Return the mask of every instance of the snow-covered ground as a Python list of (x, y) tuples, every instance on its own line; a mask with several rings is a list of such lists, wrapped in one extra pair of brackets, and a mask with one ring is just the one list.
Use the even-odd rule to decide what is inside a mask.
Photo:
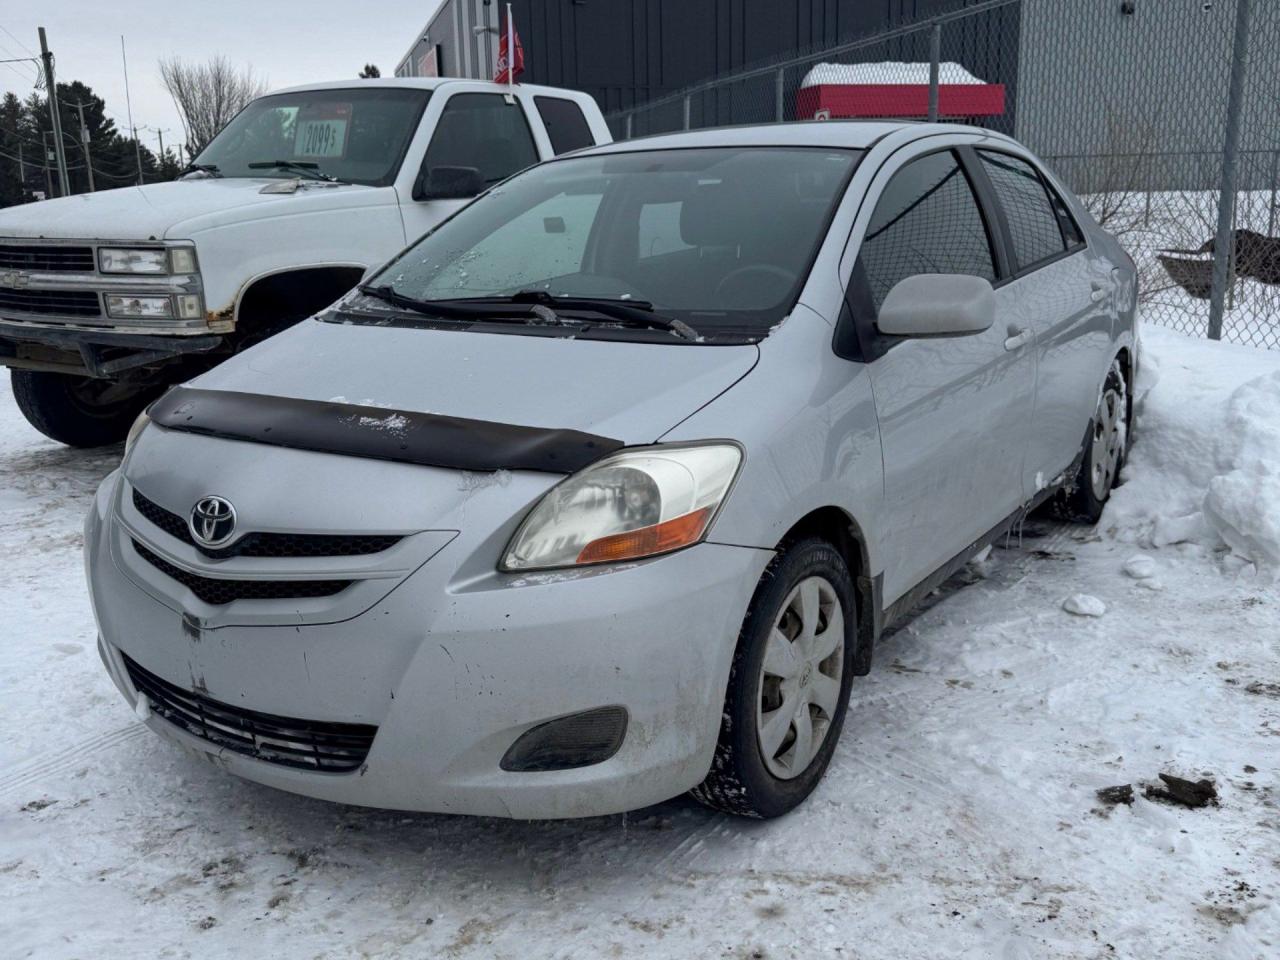
[[(169, 747), (137, 724), (99, 666), (81, 571), (81, 519), (94, 487), (119, 454), (71, 452), (41, 439), (20, 420), (6, 386), (0, 387), (0, 955), (18, 958), (219, 957), (710, 958), (1272, 958), (1280, 956), (1280, 589), (1273, 579), (1280, 500), (1280, 354), (1204, 343), (1149, 328), (1140, 430), (1124, 486), (1097, 531), (1037, 522), (937, 595), (929, 608), (882, 643), (872, 675), (857, 682), (843, 739), (826, 780), (803, 808), (778, 822), (740, 822), (680, 800), (622, 817), (555, 823), (520, 823), (334, 807), (236, 780)], [(1215, 780), (1221, 804), (1192, 811), (1145, 800), (1140, 785), (1162, 772)], [(1138, 790), (1133, 806), (1104, 807), (1094, 790), (1131, 782)], [(1102, 616), (1072, 616), (1062, 603), (1077, 593), (1076, 607)]]

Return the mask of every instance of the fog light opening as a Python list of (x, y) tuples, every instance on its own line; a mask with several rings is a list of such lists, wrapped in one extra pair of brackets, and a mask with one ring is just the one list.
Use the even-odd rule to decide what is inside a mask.
[(501, 769), (510, 772), (525, 772), (567, 770), (601, 763), (616, 754), (624, 740), (628, 719), (626, 709), (620, 706), (608, 706), (593, 709), (544, 722), (533, 727), (520, 736), (505, 753), (500, 764)]

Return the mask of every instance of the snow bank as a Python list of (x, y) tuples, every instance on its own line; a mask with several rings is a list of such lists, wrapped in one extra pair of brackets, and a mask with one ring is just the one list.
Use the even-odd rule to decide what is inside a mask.
[[(882, 62), (851, 64), (821, 63), (814, 66), (801, 81), (801, 88), (823, 85), (888, 84), (928, 84), (930, 80), (930, 64), (926, 62), (905, 62), (888, 61)], [(956, 62), (942, 62), (939, 66), (939, 83), (955, 85), (978, 85), (986, 83)]]
[(1137, 387), (1137, 435), (1131, 458), (1104, 517), (1104, 528), (1118, 539), (1158, 547), (1187, 542), (1223, 548), (1273, 577), (1280, 572), (1280, 354), (1192, 339), (1159, 328), (1143, 330), (1143, 352)]

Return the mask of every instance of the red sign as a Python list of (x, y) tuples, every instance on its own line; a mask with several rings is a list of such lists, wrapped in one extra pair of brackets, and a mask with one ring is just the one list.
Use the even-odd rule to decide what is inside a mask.
[(524, 51), (519, 37), (515, 30), (509, 11), (506, 25), (501, 35), (498, 58), (494, 81), (500, 83), (513, 83), (524, 71)]

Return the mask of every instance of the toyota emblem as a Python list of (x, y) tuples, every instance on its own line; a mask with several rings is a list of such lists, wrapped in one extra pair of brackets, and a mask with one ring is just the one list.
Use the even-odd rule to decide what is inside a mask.
[(236, 513), (232, 504), (227, 500), (218, 496), (205, 496), (198, 501), (192, 509), (189, 522), (190, 531), (198, 544), (205, 547), (216, 547), (226, 543), (234, 535), (236, 523)]

